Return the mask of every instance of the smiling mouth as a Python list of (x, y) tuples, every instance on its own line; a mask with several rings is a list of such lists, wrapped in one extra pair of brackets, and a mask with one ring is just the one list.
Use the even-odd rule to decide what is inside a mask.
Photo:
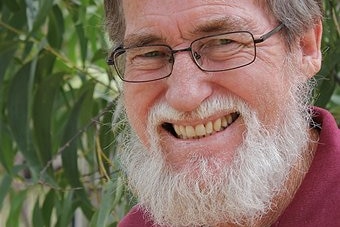
[(165, 130), (172, 134), (175, 137), (181, 139), (198, 139), (203, 138), (224, 130), (230, 126), (232, 124), (239, 118), (240, 114), (239, 112), (234, 112), (217, 119), (213, 121), (210, 121), (196, 125), (179, 125), (168, 123), (163, 123), (162, 126)]

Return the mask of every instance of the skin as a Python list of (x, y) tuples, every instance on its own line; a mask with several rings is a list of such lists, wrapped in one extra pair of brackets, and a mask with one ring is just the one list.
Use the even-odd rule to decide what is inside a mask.
[[(282, 121), (286, 111), (290, 111), (284, 106), (288, 98), (284, 94), (289, 88), (288, 79), (283, 76), (282, 67), (284, 60), (286, 48), (282, 37), (279, 32), (264, 42), (257, 45), (257, 57), (255, 62), (248, 66), (236, 70), (214, 73), (201, 71), (193, 62), (188, 52), (181, 52), (175, 55), (175, 62), (171, 76), (165, 79), (149, 83), (133, 84), (124, 82), (124, 100), (129, 122), (145, 146), (149, 146), (148, 136), (146, 132), (148, 115), (150, 108), (160, 102), (164, 102), (180, 112), (189, 113), (199, 107), (201, 103), (215, 96), (228, 95), (242, 99), (256, 112), (264, 125), (269, 128), (278, 127)], [(246, 30), (252, 32), (256, 39), (272, 29), (279, 24), (261, 8), (250, 0), (240, 1), (202, 0), (186, 1), (124, 0), (123, 4), (126, 23), (126, 29), (124, 45), (128, 46), (136, 44), (166, 44), (175, 49), (187, 48), (193, 40), (203, 36), (224, 31)], [(192, 155), (197, 154), (207, 157), (218, 157), (224, 159), (229, 164), (232, 160), (235, 149), (242, 141), (242, 135), (246, 130), (241, 117), (225, 130), (202, 139), (181, 140), (174, 137), (161, 127), (162, 121), (156, 123), (162, 140), (161, 144), (168, 163), (175, 169), (179, 170), (188, 164)], [(304, 37), (296, 41), (297, 62), (307, 79), (315, 74), (319, 70), (321, 60), (320, 47), (321, 27), (320, 22), (315, 28), (307, 32)], [(190, 118), (182, 120), (172, 119), (166, 122), (181, 125), (195, 125), (219, 118), (233, 111), (230, 106), (221, 112), (213, 113), (204, 119)], [(215, 22), (223, 20), (226, 24)]]

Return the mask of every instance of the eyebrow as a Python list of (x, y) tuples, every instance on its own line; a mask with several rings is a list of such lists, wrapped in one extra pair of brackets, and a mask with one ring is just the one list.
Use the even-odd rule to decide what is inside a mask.
[(213, 19), (201, 24), (196, 25), (191, 33), (194, 34), (220, 32), (228, 32), (244, 30), (249, 27), (250, 22), (245, 20), (245, 19), (239, 17), (223, 16), (225, 17), (221, 17)]
[(124, 41), (123, 42), (124, 47), (129, 47), (144, 46), (153, 43), (160, 43), (164, 41), (164, 39), (157, 35), (145, 32), (141, 32), (143, 33), (132, 33), (125, 37)]

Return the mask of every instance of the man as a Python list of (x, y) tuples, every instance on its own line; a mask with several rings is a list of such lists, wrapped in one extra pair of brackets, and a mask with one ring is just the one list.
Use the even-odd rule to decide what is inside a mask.
[(311, 0), (286, 1), (226, 0), (120, 0), (115, 1), (107, 0), (105, 4), (108, 33), (116, 45), (107, 62), (114, 66), (123, 83), (122, 101), (130, 127), (125, 136), (124, 147), (121, 156), (122, 165), (127, 175), (130, 188), (140, 201), (121, 222), (119, 226), (340, 226), (340, 133), (332, 116), (325, 110), (309, 107), (314, 75), (319, 71), (321, 62), (320, 43), (322, 31), (321, 18), (321, 1)]

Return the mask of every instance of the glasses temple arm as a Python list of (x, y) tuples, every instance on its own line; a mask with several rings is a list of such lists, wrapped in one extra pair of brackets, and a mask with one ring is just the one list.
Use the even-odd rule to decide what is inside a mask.
[(255, 43), (260, 43), (264, 41), (274, 34), (281, 30), (284, 26), (285, 25), (281, 23), (280, 25), (279, 25), (275, 28), (267, 33), (263, 35), (259, 38), (254, 40)]

